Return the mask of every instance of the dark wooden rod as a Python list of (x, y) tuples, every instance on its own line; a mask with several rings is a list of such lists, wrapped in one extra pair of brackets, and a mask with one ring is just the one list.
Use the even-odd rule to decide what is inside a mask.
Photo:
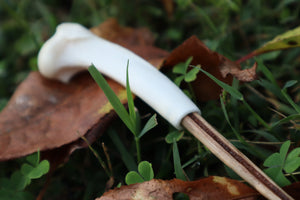
[(242, 153), (236, 148), (224, 137), (207, 122), (197, 113), (191, 113), (185, 117), (182, 121), (182, 125), (190, 132), (201, 142), (215, 155), (229, 167), (232, 169), (240, 176), (251, 185), (266, 198), (272, 200), (290, 200), (294, 199), (290, 196), (281, 188), (274, 182), (259, 168)]

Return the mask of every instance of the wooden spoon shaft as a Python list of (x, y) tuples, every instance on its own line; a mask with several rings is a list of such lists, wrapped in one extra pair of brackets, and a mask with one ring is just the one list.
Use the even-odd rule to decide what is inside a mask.
[(266, 175), (251, 161), (242, 153), (236, 148), (224, 137), (207, 122), (197, 113), (191, 113), (185, 117), (182, 121), (182, 125), (190, 132), (201, 142), (215, 155), (229, 167), (232, 169), (240, 176), (251, 185), (264, 196), (268, 199), (273, 200), (290, 200), (294, 199), (284, 191)]

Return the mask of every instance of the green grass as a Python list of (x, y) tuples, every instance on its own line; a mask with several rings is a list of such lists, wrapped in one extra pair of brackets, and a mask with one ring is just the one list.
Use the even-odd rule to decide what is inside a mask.
[[(160, 1), (147, 0), (133, 1), (111, 0), (100, 1), (94, 0), (87, 1), (81, 0), (70, 1), (28, 0), (0, 0), (0, 110), (4, 107), (18, 85), (31, 70), (36, 70), (37, 54), (44, 41), (54, 33), (56, 25), (64, 21), (78, 22), (88, 27), (97, 25), (110, 17), (115, 17), (123, 25), (135, 27), (148, 27), (156, 36), (156, 46), (166, 50), (172, 50), (193, 34), (200, 38), (211, 49), (233, 60), (237, 60), (256, 49), (266, 42), (300, 24), (298, 13), (300, 6), (296, 1), (241, 1), (237, 0), (225, 1), (221, 0), (191, 1), (176, 0), (173, 13), (169, 17)], [(260, 167), (267, 170), (270, 163), (265, 163), (270, 155), (286, 155), (286, 160), (291, 159), (283, 151), (287, 149), (285, 141), (290, 140), (289, 150), (292, 150), (299, 146), (300, 139), (299, 112), (300, 101), (299, 82), (295, 82), (300, 76), (299, 48), (261, 55), (242, 64), (244, 68), (252, 66), (254, 61), (258, 62), (259, 79), (249, 83), (234, 82), (219, 99), (206, 102), (198, 102), (202, 115), (226, 137)], [(193, 180), (210, 175), (235, 176), (230, 170), (226, 169), (222, 163), (188, 133), (174, 133), (174, 129), (158, 115), (157, 126), (150, 130), (145, 129), (147, 134), (139, 135), (141, 128), (127, 128), (120, 119), (115, 121), (105, 134), (92, 146), (101, 158), (106, 158), (101, 146), (102, 141), (108, 149), (116, 187), (119, 183), (124, 184), (126, 175), (129, 171), (136, 171), (141, 160), (146, 160), (150, 162), (154, 171), (154, 178), (170, 179), (176, 177)], [(102, 194), (109, 178), (90, 149), (83, 149), (73, 153), (68, 163), (60, 167), (53, 175), (44, 199), (91, 199)], [(146, 125), (155, 112), (140, 100), (136, 99), (133, 106), (132, 102), (129, 111), (125, 110), (131, 120), (140, 118), (140, 126)], [(26, 160), (21, 158), (14, 160), (0, 163), (0, 178), (9, 178)], [(291, 170), (282, 164), (279, 169), (289, 182), (299, 181), (299, 168)], [(36, 197), (45, 182), (45, 177), (33, 181), (24, 190)], [(183, 71), (182, 75), (188, 79), (194, 76)], [(176, 78), (179, 74), (173, 74), (171, 70), (167, 74)], [(134, 106), (138, 109), (140, 117), (136, 116)], [(297, 152), (292, 155), (297, 158)]]
[(146, 122), (145, 126), (141, 129), (140, 118), (138, 112), (136, 112), (134, 104), (133, 96), (130, 89), (128, 70), (129, 68), (129, 61), (127, 62), (126, 79), (126, 90), (127, 94), (128, 108), (129, 112), (127, 112), (125, 107), (120, 101), (101, 73), (97, 69), (93, 64), (88, 69), (89, 72), (99, 86), (103, 91), (106, 96), (116, 112), (120, 118), (134, 136), (135, 144), (136, 142), (137, 162), (140, 163), (141, 161), (140, 138), (157, 125), (156, 114), (155, 114)]

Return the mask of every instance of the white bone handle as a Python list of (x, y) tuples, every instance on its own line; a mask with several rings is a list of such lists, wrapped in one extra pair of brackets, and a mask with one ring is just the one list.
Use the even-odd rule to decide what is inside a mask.
[(56, 34), (46, 42), (40, 51), (38, 57), (38, 64), (41, 74), (48, 78), (57, 79), (64, 82), (68, 82), (71, 77), (77, 72), (88, 68), (92, 63), (102, 73), (118, 82), (124, 86), (126, 85), (126, 70), (127, 62), (129, 59), (129, 79), (132, 92), (138, 96), (155, 110), (175, 127), (181, 130), (181, 120), (188, 114), (194, 112), (201, 112), (198, 108), (176, 85), (149, 63), (139, 56), (121, 46), (98, 37), (81, 25), (74, 23), (63, 23), (57, 27)]

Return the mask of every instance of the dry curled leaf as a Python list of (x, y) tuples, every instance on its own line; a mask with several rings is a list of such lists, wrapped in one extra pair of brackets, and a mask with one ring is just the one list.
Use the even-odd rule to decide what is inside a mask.
[(173, 200), (173, 193), (184, 193), (188, 195), (190, 200), (202, 200), (221, 199), (225, 200), (230, 199), (242, 199), (253, 200), (257, 198), (258, 194), (256, 191), (244, 184), (238, 181), (222, 177), (212, 176), (207, 178), (201, 179), (197, 181), (184, 181), (177, 179), (169, 180), (165, 180), (153, 179), (149, 181), (141, 183), (124, 186), (109, 191), (104, 193), (102, 197), (95, 199), (98, 200), (112, 200), (116, 199), (123, 200), (132, 200), (136, 199), (151, 200), (155, 199), (160, 200)]
[(254, 80), (257, 78), (256, 71), (257, 67), (257, 63), (255, 63), (252, 67), (247, 69), (241, 70), (239, 65), (227, 59), (223, 59), (223, 61), (219, 68), (220, 68), (220, 71), (223, 77), (226, 77), (228, 73), (232, 75), (239, 80), (245, 82), (249, 82)]
[[(215, 52), (212, 51), (205, 46), (196, 36), (192, 36), (183, 43), (178, 47), (172, 51), (165, 61), (164, 66), (167, 67), (171, 67), (181, 62), (185, 62), (189, 57), (193, 56), (192, 65), (200, 65), (206, 71), (213, 75), (220, 80), (230, 85), (232, 81), (232, 76), (236, 77), (239, 81), (251, 81), (255, 79), (256, 75), (255, 70), (256, 68), (254, 67), (250, 69), (242, 70), (241, 69), (240, 65)], [(198, 73), (196, 80), (191, 83), (196, 96), (198, 100), (202, 101), (206, 101), (218, 98), (222, 90), (215, 82), (202, 73)]]
[[(87, 145), (79, 138), (84, 135), (90, 143), (100, 136), (108, 122), (112, 119), (111, 107), (102, 91), (93, 80), (88, 73), (83, 73), (72, 79), (69, 84), (64, 84), (53, 80), (49, 80), (43, 77), (37, 72), (31, 72), (27, 78), (23, 81), (17, 89), (7, 105), (0, 114), (0, 161), (28, 155), (38, 150), (42, 151), (49, 150), (47, 156), (56, 160), (65, 160), (74, 149)], [(158, 67), (168, 53), (153, 46), (153, 38), (150, 32), (145, 30), (128, 28), (119, 26), (113, 18), (93, 30), (98, 34), (114, 42), (116, 42), (135, 52)], [(108, 79), (110, 85), (125, 105), (126, 101), (126, 90), (120, 85), (113, 81)]]

